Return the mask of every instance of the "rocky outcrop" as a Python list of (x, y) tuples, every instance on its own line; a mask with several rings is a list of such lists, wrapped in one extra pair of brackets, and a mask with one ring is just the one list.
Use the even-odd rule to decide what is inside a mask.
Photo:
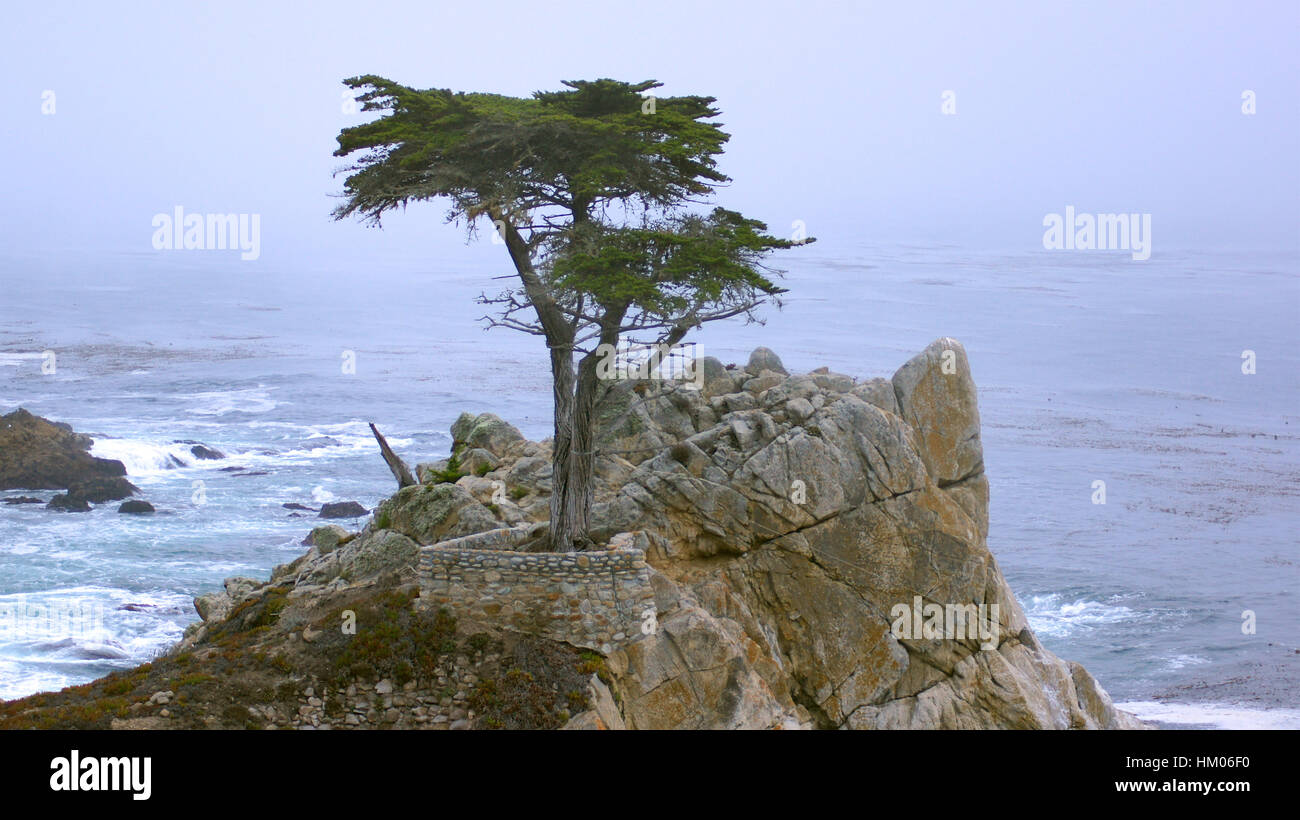
[[(1078, 665), (1062, 661), (1039, 645), (987, 546), (989, 492), (983, 462), (977, 394), (966, 352), (957, 340), (940, 338), (888, 379), (857, 380), (825, 370), (788, 376), (775, 352), (757, 349), (744, 368), (705, 367), (703, 391), (672, 382), (615, 382), (602, 400), (595, 524), (596, 541), (645, 548), (654, 595), (653, 628), (630, 636), (607, 654), (619, 719), (583, 714), (576, 724), (644, 728), (1127, 728), (1142, 724), (1113, 707), (1103, 689)], [(434, 544), (507, 525), (545, 521), (550, 484), (549, 443), (530, 443), (495, 415), (461, 416), (453, 430), (456, 452), (476, 459), (476, 475), (437, 474), (455, 482), (407, 488), (381, 505), (371, 526), (397, 532), (414, 544)], [(971, 629), (957, 635), (936, 627), (960, 626), (967, 612)], [(376, 537), (369, 528), (357, 541)], [(316, 582), (331, 583), (328, 570)]]
[(915, 431), (919, 453), (931, 478), (940, 486), (948, 486), (984, 472), (976, 391), (964, 348), (955, 339), (945, 338), (933, 343), (897, 371), (891, 381), (901, 416)]
[[(616, 651), (609, 659), (623, 697), (623, 715), (630, 727), (812, 726), (826, 728), (1114, 728), (1141, 725), (1112, 707), (1105, 693), (1081, 667), (1062, 661), (1039, 645), (986, 544), (988, 509), (976, 391), (964, 348), (954, 339), (939, 339), (887, 380), (860, 382), (828, 371), (756, 381), (753, 370), (774, 374), (774, 353), (756, 351), (743, 377), (698, 392), (666, 389), (636, 407), (620, 403), (617, 387), (608, 399), (639, 424), (612, 427), (605, 448), (617, 452), (640, 447), (672, 430), (679, 442), (641, 460), (621, 487), (600, 502), (595, 517), (604, 531), (644, 531), (652, 544), (648, 559), (660, 574), (657, 613), (662, 629)], [(901, 629), (928, 605), (946, 611), (991, 613), (990, 642), (969, 631), (953, 636)]]
[[(676, 382), (614, 382), (601, 402), (595, 540), (645, 548), (654, 595), (653, 628), (629, 636), (607, 654), (619, 720), (584, 714), (579, 724), (649, 728), (1121, 728), (1142, 725), (1117, 709), (1087, 672), (1041, 648), (987, 545), (989, 492), (983, 461), (977, 393), (966, 352), (957, 340), (940, 338), (888, 379), (858, 380), (826, 370), (788, 376), (775, 352), (757, 349), (744, 368), (705, 367), (703, 391)], [(504, 526), (545, 521), (550, 483), (549, 446), (529, 442), (496, 416), (461, 416), (453, 430), (456, 451), (480, 464), (474, 475), (439, 474), (456, 482), (406, 488), (380, 506), (371, 528), (390, 529), (411, 542), (398, 552)], [(316, 571), (316, 584), (338, 577)]]
[(126, 472), (123, 462), (90, 456), (91, 437), (73, 432), (68, 425), (53, 423), (20, 408), (0, 418), (0, 490), (19, 489), (56, 489), (69, 491), (55, 508), (80, 509), (88, 502), (98, 503), (125, 499), (138, 490), (125, 478)]
[[(453, 457), (419, 467), (422, 484), (403, 488), (381, 504), (360, 533), (329, 525), (312, 531), (305, 556), (275, 569), (269, 582), (229, 578), (223, 590), (195, 601), (203, 623), (191, 629), (177, 651), (221, 657), (208, 641), (229, 641), (233, 629), (257, 636), (257, 651), (306, 683), (292, 663), (309, 663), (327, 640), (350, 653), (337, 628), (338, 613), (363, 605), (381, 590), (406, 590), (402, 612), (457, 619), (480, 647), (520, 637), (576, 656), (587, 693), (538, 686), (521, 665), (468, 670), (464, 690), (442, 704), (462, 726), (511, 725), (479, 704), (499, 703), (500, 692), (472, 682), (476, 675), (501, 675), (492, 686), (522, 686), (549, 703), (555, 691), (567, 691), (575, 713), (564, 718), (571, 729), (944, 728), (1142, 728), (1139, 720), (1114, 708), (1106, 692), (1080, 665), (1061, 660), (1039, 644), (987, 545), (989, 487), (984, 474), (977, 394), (965, 350), (953, 339), (939, 339), (888, 379), (859, 380), (825, 370), (789, 375), (773, 351), (757, 350), (743, 369), (704, 362), (702, 386), (670, 381), (611, 382), (600, 403), (593, 537), (607, 555), (525, 556), (546, 527), (551, 480), (548, 442), (529, 442), (496, 415), (462, 416), (453, 428)], [(358, 716), (323, 712), (308, 690), (295, 724), (377, 725)], [(421, 717), (384, 711), (392, 726)], [(624, 575), (601, 569), (617, 556)]]

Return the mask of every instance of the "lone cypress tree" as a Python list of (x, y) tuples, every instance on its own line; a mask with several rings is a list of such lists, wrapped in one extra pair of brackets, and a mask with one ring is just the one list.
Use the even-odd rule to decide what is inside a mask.
[(554, 391), (553, 485), (550, 538), (552, 550), (585, 549), (593, 494), (595, 410), (601, 387), (597, 365), (623, 339), (672, 346), (701, 323), (742, 315), (753, 320), (755, 307), (784, 292), (763, 262), (771, 251), (804, 243), (768, 236), (766, 224), (718, 207), (705, 214), (688, 209), (729, 179), (716, 169), (715, 159), (730, 136), (711, 120), (719, 114), (711, 96), (645, 97), (659, 82), (565, 81), (566, 90), (536, 93), (527, 98), (439, 89), (416, 90), (370, 74), (346, 80), (365, 111), (385, 112), (379, 119), (340, 131), (336, 157), (362, 152), (346, 169), (345, 202), (333, 211), (336, 220), (356, 215), (375, 225), (390, 210), (414, 201), (444, 198), (450, 203), (448, 222), (465, 222), (471, 234), (487, 219), (512, 260), (519, 282), (500, 296), (481, 300), (500, 307), (490, 323), (543, 337), (549, 351)]

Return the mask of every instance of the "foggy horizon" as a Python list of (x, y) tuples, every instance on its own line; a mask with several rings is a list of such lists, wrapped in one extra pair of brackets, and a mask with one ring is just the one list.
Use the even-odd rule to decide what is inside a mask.
[[(445, 204), (427, 201), (387, 217), (382, 233), (330, 215), (342, 187), (336, 135), (369, 115), (345, 112), (343, 78), (374, 73), (406, 85), (526, 96), (573, 79), (659, 80), (661, 95), (713, 95), (730, 139), (718, 167), (731, 178), (711, 201), (756, 217), (784, 236), (798, 220), (825, 246), (916, 242), (1024, 252), (1042, 251), (1043, 217), (1070, 207), (1084, 213), (1150, 214), (1154, 254), (1181, 248), (1297, 249), (1300, 170), (1292, 145), (1300, 123), (1296, 8), (1286, 3), (1253, 3), (1230, 9), (1203, 3), (1134, 7), (1119, 2), (1051, 8), (850, 8), (814, 3), (785, 14), (669, 3), (645, 13), (587, 4), (487, 11), (387, 3), (359, 17), (337, 2), (314, 6), (311, 14), (244, 3), (189, 7), (182, 27), (175, 4), (151, 3), (121, 14), (86, 3), (22, 8), (3, 36), (5, 132), (1, 137), (15, 192), (2, 207), (10, 254), (73, 260), (84, 254), (151, 254), (152, 217), (182, 206), (186, 212), (260, 214), (262, 255), (249, 265), (357, 264), (367, 260), (500, 261), (491, 249), (465, 248), (465, 230), (444, 224)], [(1255, 114), (1242, 113), (1245, 92), (1254, 92)], [(46, 91), (53, 91), (54, 113), (42, 113)]]

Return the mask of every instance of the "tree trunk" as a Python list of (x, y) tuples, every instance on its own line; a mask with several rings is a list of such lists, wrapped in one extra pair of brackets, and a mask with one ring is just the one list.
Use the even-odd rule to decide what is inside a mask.
[[(600, 385), (596, 375), (597, 355), (585, 355), (575, 374), (573, 358), (577, 325), (570, 322), (533, 268), (529, 249), (516, 227), (497, 210), (489, 210), (489, 217), (504, 227), (505, 241), (528, 298), (535, 309), (549, 347), (554, 391), (554, 426), (549, 547), (553, 552), (588, 548), (595, 459), (595, 407)], [(601, 320), (600, 344), (617, 345), (620, 327), (629, 304), (608, 305)], [(585, 220), (586, 203), (578, 202), (574, 209), (575, 224)]]
[[(602, 388), (597, 374), (600, 356), (599, 350), (582, 357), (577, 369), (576, 382), (566, 396), (565, 418), (569, 419), (569, 436), (566, 440), (564, 486), (563, 496), (558, 493), (552, 496), (552, 550), (588, 549), (592, 543), (589, 537), (591, 508), (594, 498), (594, 475), (596, 455), (596, 405)], [(626, 305), (605, 308), (599, 342), (613, 348), (618, 342), (620, 325), (627, 309)], [(560, 394), (557, 383), (556, 417), (558, 426), (560, 417)], [(560, 475), (561, 463), (558, 459), (554, 461), (555, 477)], [(572, 367), (570, 359), (570, 369), (566, 371), (572, 379)]]
[(567, 551), (572, 549), (576, 534), (573, 520), (567, 512), (570, 493), (569, 466), (572, 449), (575, 391), (575, 374), (573, 364), (573, 346), (576, 327), (569, 322), (542, 280), (533, 269), (530, 250), (517, 228), (499, 209), (489, 209), (488, 215), (495, 223), (503, 226), (506, 245), (529, 301), (533, 305), (549, 347), (554, 391), (553, 490), (550, 502), (550, 527), (549, 546), (552, 551)]
[(595, 441), (595, 408), (600, 384), (596, 376), (596, 357), (587, 355), (579, 364), (573, 414), (573, 439), (569, 462), (565, 517), (573, 531), (574, 547), (585, 550), (591, 543), (588, 533), (590, 528), (590, 512), (594, 495)]
[(554, 432), (552, 454), (552, 492), (550, 500), (550, 551), (568, 551), (573, 549), (574, 540), (577, 535), (576, 523), (570, 513), (569, 497), (572, 491), (570, 480), (574, 435), (575, 377), (571, 348), (552, 347), (550, 352), (554, 392)]
[(399, 490), (408, 486), (412, 486), (417, 483), (404, 462), (391, 448), (384, 437), (378, 430), (374, 423), (370, 423), (369, 426), (380, 447), (382, 455), (399, 486)]

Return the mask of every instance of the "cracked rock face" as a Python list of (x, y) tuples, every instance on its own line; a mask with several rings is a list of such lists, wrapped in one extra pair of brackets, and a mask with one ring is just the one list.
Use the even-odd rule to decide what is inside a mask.
[[(1107, 695), (1080, 665), (1063, 661), (1039, 646), (987, 546), (988, 502), (976, 392), (962, 344), (947, 338), (935, 341), (891, 378), (861, 382), (826, 372), (761, 380), (711, 380), (703, 392), (662, 387), (633, 402), (611, 390), (603, 450), (624, 453), (675, 440), (682, 443), (643, 455), (621, 486), (600, 494), (594, 518), (605, 533), (644, 530), (655, 575), (658, 629), (615, 652), (611, 659), (625, 725), (633, 728), (1140, 728), (1140, 721), (1113, 708)], [(900, 604), (911, 614), (914, 604), (988, 612), (987, 632), (967, 631), (894, 635)], [(753, 358), (769, 363), (776, 355), (764, 350)]]
[(983, 459), (976, 391), (965, 350), (955, 339), (943, 338), (932, 343), (920, 354), (908, 362), (893, 375), (892, 383), (902, 417), (916, 432), (919, 452), (932, 479), (942, 487), (983, 473)]

